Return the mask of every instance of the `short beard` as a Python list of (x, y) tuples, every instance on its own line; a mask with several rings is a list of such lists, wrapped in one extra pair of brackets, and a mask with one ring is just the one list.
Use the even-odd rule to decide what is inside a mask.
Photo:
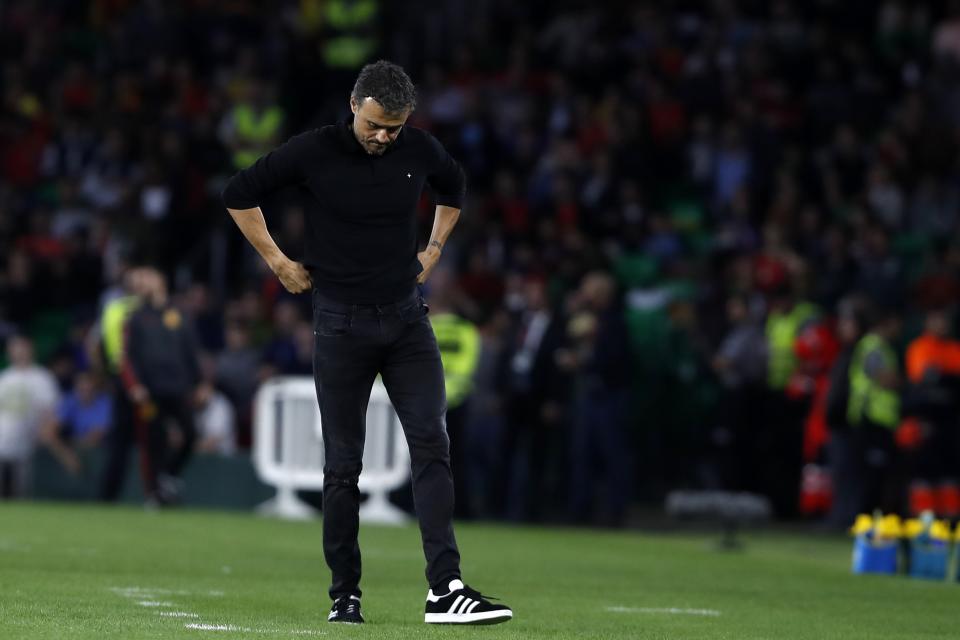
[(390, 145), (390, 143), (384, 145), (380, 145), (362, 140), (356, 134), (355, 129), (353, 132), (355, 138), (365, 152), (371, 155), (382, 155)]

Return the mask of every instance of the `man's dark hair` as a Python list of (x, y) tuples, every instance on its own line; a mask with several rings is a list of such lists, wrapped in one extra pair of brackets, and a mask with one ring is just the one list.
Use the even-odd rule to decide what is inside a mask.
[(387, 114), (396, 115), (414, 109), (416, 105), (416, 90), (411, 80), (401, 67), (386, 60), (381, 60), (364, 66), (361, 70), (355, 84), (351, 96), (360, 104), (367, 96), (379, 103)]

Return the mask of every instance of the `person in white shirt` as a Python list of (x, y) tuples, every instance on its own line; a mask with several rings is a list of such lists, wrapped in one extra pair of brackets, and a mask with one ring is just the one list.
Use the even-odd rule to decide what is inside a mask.
[(199, 399), (199, 405), (195, 413), (195, 419), (198, 432), (198, 443), (196, 448), (198, 452), (229, 456), (236, 452), (235, 433), (235, 412), (229, 400), (220, 392), (210, 386), (205, 386)]
[(59, 401), (59, 391), (54, 377), (48, 370), (34, 363), (32, 342), (27, 338), (22, 336), (13, 336), (8, 340), (7, 347), (9, 366), (0, 373), (0, 498), (20, 497), (29, 493), (30, 465), (41, 426), (53, 418)]

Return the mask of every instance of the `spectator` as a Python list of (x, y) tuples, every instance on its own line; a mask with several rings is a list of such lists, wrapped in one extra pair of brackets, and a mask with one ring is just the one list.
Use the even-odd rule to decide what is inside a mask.
[(562, 344), (565, 327), (564, 317), (550, 308), (544, 282), (537, 278), (530, 278), (523, 284), (521, 308), (508, 332), (499, 367), (498, 382), (507, 421), (499, 450), (499, 470), (492, 500), (501, 514), (517, 521), (542, 518), (546, 502), (557, 500), (555, 493), (563, 471), (557, 467), (562, 463), (562, 447), (565, 439), (562, 430), (563, 410), (565, 391), (555, 358), (556, 352)]
[[(905, 395), (905, 407), (915, 418), (898, 429), (898, 442), (909, 449), (910, 464), (909, 511), (916, 516), (927, 510), (933, 511), (940, 517), (954, 519), (960, 516), (960, 425), (957, 418), (960, 413), (960, 342), (950, 336), (950, 316), (945, 309), (934, 309), (927, 313), (923, 334), (909, 344), (906, 354), (906, 373), (909, 386)], [(903, 432), (911, 426), (918, 431), (916, 441), (905, 441)]]
[(262, 359), (265, 366), (269, 367), (273, 374), (286, 375), (293, 373), (297, 365), (298, 356), (295, 332), (301, 321), (298, 308), (295, 303), (289, 300), (281, 300), (273, 308), (273, 337), (264, 349)]
[(824, 411), (829, 433), (828, 456), (833, 488), (833, 499), (827, 522), (833, 528), (842, 530), (849, 527), (849, 522), (857, 515), (859, 506), (859, 460), (854, 442), (853, 426), (849, 420), (848, 409), (850, 386), (850, 367), (855, 349), (865, 332), (866, 323), (862, 301), (854, 298), (845, 298), (837, 307), (837, 336), (839, 340), (840, 350), (830, 370)]
[(757, 319), (758, 310), (750, 308), (748, 299), (743, 295), (729, 297), (726, 307), (729, 329), (713, 359), (712, 366), (724, 389), (716, 433), (713, 439), (718, 449), (718, 474), (723, 486), (731, 490), (750, 491), (762, 490), (755, 477), (756, 469), (760, 466), (762, 453), (758, 448), (761, 424), (756, 408), (762, 404), (764, 382), (767, 363), (767, 347), (762, 327)]
[(797, 337), (794, 347), (800, 365), (788, 384), (787, 395), (803, 400), (808, 408), (804, 422), (802, 452), (803, 465), (799, 508), (802, 515), (808, 516), (825, 514), (831, 507), (830, 479), (826, 468), (826, 448), (829, 438), (827, 418), (827, 400), (829, 395), (830, 373), (841, 346), (831, 320), (823, 319), (806, 327)]
[(203, 382), (198, 391), (195, 418), (197, 430), (197, 439), (196, 452), (201, 453), (208, 453), (227, 456), (233, 455), (236, 451), (236, 435), (235, 412), (231, 404), (224, 394), (217, 390), (213, 384), (215, 377), (215, 361), (208, 354), (200, 357)]
[(479, 357), (474, 378), (474, 390), (467, 430), (467, 449), (471, 454), (466, 458), (468, 483), (474, 490), (475, 507), (477, 514), (487, 518), (499, 516), (493, 501), (495, 488), (500, 485), (496, 474), (502, 469), (500, 444), (503, 440), (506, 427), (501, 397), (498, 392), (500, 367), (505, 347), (506, 330), (509, 325), (509, 318), (505, 311), (499, 311), (478, 327), (480, 335)]
[(0, 498), (8, 499), (29, 495), (30, 488), (32, 455), (43, 425), (54, 419), (59, 393), (55, 379), (49, 371), (34, 362), (33, 346), (29, 338), (17, 335), (7, 340), (7, 355), (10, 364), (0, 375)]
[(74, 383), (74, 389), (61, 400), (57, 415), (43, 425), (41, 440), (57, 459), (67, 472), (75, 476), (82, 471), (81, 453), (85, 450), (93, 449), (99, 447), (112, 425), (112, 403), (109, 394), (103, 390), (99, 380), (89, 370), (77, 374)]
[[(594, 515), (606, 526), (623, 525), (631, 487), (632, 463), (627, 441), (625, 424), (631, 371), (628, 352), (622, 347), (628, 342), (627, 331), (614, 280), (607, 272), (590, 272), (584, 277), (572, 303), (571, 317), (567, 327), (569, 347), (556, 352), (557, 363), (563, 369), (572, 373), (574, 391), (572, 436), (569, 443), (571, 460), (570, 487), (570, 512), (575, 522), (590, 523)], [(598, 513), (592, 513), (595, 505)]]
[(261, 374), (260, 365), (260, 354), (251, 344), (250, 331), (242, 324), (235, 322), (228, 325), (225, 332), (225, 348), (216, 358), (215, 374), (216, 386), (229, 399), (237, 416), (239, 437), (249, 436), (252, 417), (252, 403), (254, 394), (259, 384)]

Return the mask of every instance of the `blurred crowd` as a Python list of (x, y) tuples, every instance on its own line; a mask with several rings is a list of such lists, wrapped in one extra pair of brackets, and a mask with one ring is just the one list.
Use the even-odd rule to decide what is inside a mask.
[[(92, 446), (111, 423), (109, 404), (98, 399), (116, 383), (99, 362), (103, 310), (134, 266), (152, 264), (170, 280), (173, 305), (188, 319), (205, 388), (196, 407), (215, 394), (225, 400), (214, 450), (250, 447), (250, 401), (260, 382), (275, 374), (309, 374), (312, 340), (308, 301), (287, 295), (234, 229), (217, 196), (227, 177), (289, 136), (348, 116), (348, 93), (360, 65), (381, 56), (403, 65), (419, 87), (419, 106), (409, 123), (431, 130), (464, 165), (469, 182), (464, 213), (427, 292), (434, 306), (476, 331), (476, 358), (456, 364), (450, 438), (460, 457), (461, 515), (620, 524), (631, 501), (657, 500), (674, 487), (744, 490), (768, 495), (779, 515), (820, 514), (842, 525), (859, 509), (933, 510), (960, 517), (956, 319), (953, 313), (960, 288), (960, 168), (957, 155), (960, 106), (960, 3), (927, 1), (506, 2), (334, 0), (12, 1), (0, 4), (0, 332), (13, 338), (5, 376), (31, 375), (32, 401), (0, 393), (0, 462), (6, 487), (35, 439), (48, 444), (69, 467), (71, 446)], [(295, 193), (282, 193), (263, 207), (280, 246), (295, 259), (304, 228)], [(426, 238), (433, 210), (425, 195), (420, 222)]]

